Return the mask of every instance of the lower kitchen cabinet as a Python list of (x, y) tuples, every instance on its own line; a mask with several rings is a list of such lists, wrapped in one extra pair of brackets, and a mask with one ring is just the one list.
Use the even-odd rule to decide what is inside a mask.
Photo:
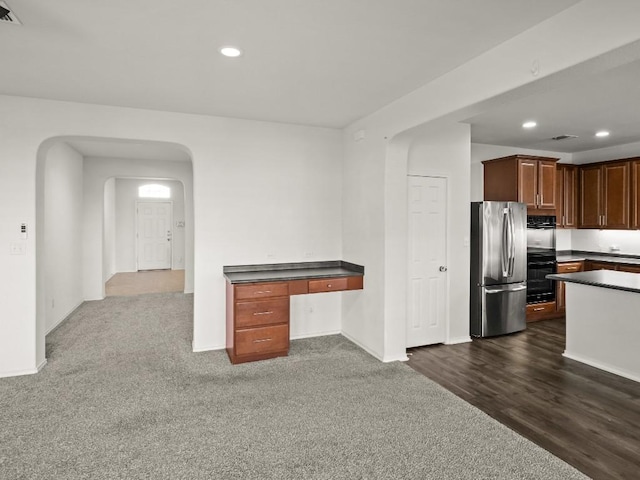
[(631, 273), (640, 273), (640, 265), (633, 265), (623, 264), (625, 265), (620, 265), (618, 268), (619, 271)]
[(557, 317), (558, 315), (556, 308), (556, 300), (551, 302), (543, 302), (537, 303), (527, 304), (526, 309), (526, 321), (529, 322), (549, 319)]
[[(565, 282), (558, 281), (556, 284), (556, 308), (557, 312), (563, 314), (566, 310), (565, 287)], [(584, 270), (584, 261), (576, 261), (574, 262), (565, 262), (557, 264), (557, 273), (572, 273), (579, 272)]]

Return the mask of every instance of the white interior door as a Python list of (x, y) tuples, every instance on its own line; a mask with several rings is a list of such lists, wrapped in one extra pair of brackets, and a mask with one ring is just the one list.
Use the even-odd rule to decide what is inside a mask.
[(447, 179), (437, 177), (419, 177), (409, 176), (408, 181), (409, 262), (407, 335), (407, 347), (412, 347), (444, 342), (446, 334), (446, 303), (447, 299), (446, 244)]
[(170, 269), (172, 252), (172, 202), (137, 202), (137, 258), (138, 270)]

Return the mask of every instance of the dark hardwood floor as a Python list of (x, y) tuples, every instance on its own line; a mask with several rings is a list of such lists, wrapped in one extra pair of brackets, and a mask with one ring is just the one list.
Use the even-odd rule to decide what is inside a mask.
[(440, 345), (408, 349), (410, 366), (510, 428), (544, 448), (593, 479), (640, 479), (640, 383), (635, 382), (562, 357), (565, 344), (565, 320), (548, 320), (529, 324), (524, 332), (495, 338), (475, 339), (470, 343), (448, 346)]

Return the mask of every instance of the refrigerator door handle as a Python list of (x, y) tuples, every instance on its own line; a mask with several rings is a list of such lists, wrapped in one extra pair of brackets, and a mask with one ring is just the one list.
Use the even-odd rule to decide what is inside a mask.
[(516, 253), (515, 248), (515, 223), (513, 215), (513, 209), (509, 208), (509, 222), (510, 248), (509, 271), (509, 275), (510, 277), (514, 275), (515, 265), (515, 257)]
[(509, 271), (510, 253), (508, 245), (509, 239), (509, 209), (505, 207), (503, 211), (502, 234), (501, 257), (501, 262), (502, 274), (505, 278), (509, 276)]
[(491, 289), (485, 288), (485, 293), (488, 294), (492, 294), (510, 292), (515, 292), (519, 291), (526, 290), (526, 285), (520, 285), (520, 286), (513, 288), (506, 289), (502, 288), (496, 289)]

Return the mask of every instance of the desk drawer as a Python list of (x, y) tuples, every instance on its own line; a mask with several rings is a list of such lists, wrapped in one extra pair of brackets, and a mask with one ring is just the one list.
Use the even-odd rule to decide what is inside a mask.
[(260, 326), (288, 322), (290, 307), (289, 297), (282, 297), (280, 298), (242, 302), (236, 303), (235, 308), (236, 311), (235, 322), (235, 328), (243, 328), (251, 326)]
[(236, 330), (235, 347), (235, 355), (241, 355), (275, 352), (288, 350), (289, 346), (289, 331), (288, 324), (240, 330)]
[(289, 296), (288, 283), (263, 283), (244, 285), (237, 285), (235, 288), (235, 299), (237, 300), (272, 297), (285, 296)]
[(576, 262), (565, 262), (557, 264), (557, 273), (571, 273), (583, 271), (584, 267), (584, 263), (580, 261)]
[(331, 278), (315, 280), (309, 280), (309, 293), (316, 293), (338, 291), (342, 290), (346, 290), (348, 285), (348, 280), (346, 276), (342, 278)]

